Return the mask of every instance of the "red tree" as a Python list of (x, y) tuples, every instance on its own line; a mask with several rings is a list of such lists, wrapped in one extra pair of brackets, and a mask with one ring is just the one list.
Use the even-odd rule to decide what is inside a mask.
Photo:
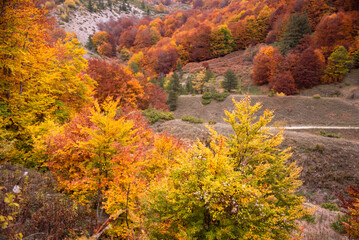
[(316, 85), (320, 84), (320, 81), (323, 70), (323, 66), (314, 50), (315, 49), (310, 48), (308, 49), (307, 49), (302, 53), (297, 61), (293, 70), (293, 77), (298, 88), (310, 88)]

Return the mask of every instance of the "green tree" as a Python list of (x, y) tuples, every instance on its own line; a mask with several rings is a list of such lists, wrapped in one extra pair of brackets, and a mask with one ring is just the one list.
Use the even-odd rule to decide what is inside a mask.
[(232, 69), (228, 69), (225, 73), (224, 80), (222, 83), (222, 87), (229, 92), (231, 92), (231, 90), (236, 89), (238, 85), (238, 78), (235, 73)]
[(234, 43), (233, 37), (227, 25), (221, 25), (218, 29), (213, 32), (212, 32), (210, 41), (212, 54), (216, 57), (221, 56), (228, 54), (233, 51)]
[(171, 111), (175, 111), (177, 107), (177, 100), (178, 96), (176, 92), (172, 91), (169, 91), (168, 96), (167, 103), (170, 107), (170, 108)]
[(175, 71), (171, 77), (168, 87), (168, 91), (172, 91), (179, 95), (181, 92), (181, 90), (182, 88), (180, 83), (178, 74)]
[(288, 51), (294, 48), (300, 43), (300, 39), (302, 39), (305, 34), (310, 34), (311, 32), (311, 28), (308, 17), (306, 14), (300, 14), (298, 13), (291, 16), (290, 17), (285, 27), (284, 34), (283, 32), (283, 37), (280, 42), (280, 47), (281, 53), (285, 55)]
[(177, 160), (178, 164), (172, 169), (168, 178), (150, 188), (150, 195), (146, 204), (148, 216), (147, 226), (150, 231), (150, 237), (157, 239), (291, 239), (293, 230), (298, 228), (296, 220), (303, 216), (306, 212), (303, 207), (304, 198), (297, 196), (294, 190), (302, 184), (298, 179), (300, 171), (294, 163), (286, 163), (290, 156), (289, 149), (282, 150), (278, 147), (283, 139), (282, 132), (272, 135), (266, 126), (273, 118), (273, 113), (267, 110), (259, 119), (254, 116), (261, 107), (258, 103), (251, 107), (249, 96), (239, 102), (234, 101), (235, 107), (234, 112), (226, 112), (228, 122), (234, 130), (234, 134), (229, 138), (219, 135), (211, 128), (211, 139), (208, 147), (198, 141), (191, 150), (182, 153)]
[(335, 48), (333, 52), (328, 59), (328, 64), (325, 70), (325, 75), (323, 78), (323, 82), (325, 83), (340, 82), (345, 74), (349, 71), (349, 67), (351, 63), (351, 59), (349, 58), (347, 49), (342, 46), (338, 46), (340, 47)]

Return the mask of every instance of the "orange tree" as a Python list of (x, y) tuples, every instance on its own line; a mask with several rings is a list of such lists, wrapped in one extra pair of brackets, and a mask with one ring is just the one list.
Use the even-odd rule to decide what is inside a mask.
[(109, 216), (113, 222), (112, 227), (108, 232), (111, 236), (122, 237), (130, 237), (132, 233), (141, 229), (142, 213), (139, 203), (140, 196), (145, 192), (149, 183), (163, 176), (168, 166), (172, 164), (181, 147), (179, 142), (171, 138), (161, 135), (155, 135), (135, 111), (126, 114), (118, 115), (118, 101), (113, 101), (108, 98), (100, 105), (96, 102), (93, 108), (84, 111), (76, 116), (67, 124), (63, 127), (63, 131), (53, 135), (48, 142), (48, 151), (49, 161), (47, 165), (57, 177), (62, 190), (69, 193), (82, 204), (87, 204), (94, 207), (99, 222), (104, 216)]

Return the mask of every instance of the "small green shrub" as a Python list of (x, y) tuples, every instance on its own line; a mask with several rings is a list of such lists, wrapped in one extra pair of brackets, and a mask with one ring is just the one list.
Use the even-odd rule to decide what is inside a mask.
[(210, 120), (208, 123), (211, 125), (213, 125), (217, 123), (215, 120)]
[(152, 108), (150, 108), (145, 110), (144, 109), (143, 113), (147, 119), (148, 119), (150, 124), (153, 124), (157, 122), (158, 121), (166, 121), (175, 119), (174, 114), (171, 112), (159, 110)]
[(212, 100), (210, 99), (202, 99), (202, 104), (204, 105), (206, 105), (210, 104)]
[(330, 203), (323, 203), (321, 206), (322, 208), (327, 209), (331, 211), (339, 211), (340, 209), (336, 204)]
[(207, 92), (202, 95), (202, 103), (203, 105), (207, 105), (207, 104), (211, 103), (211, 99), (213, 99), (217, 101), (222, 101), (226, 99), (230, 94), (228, 92), (220, 93), (216, 92), (210, 93), (212, 92)]
[(308, 223), (314, 224), (315, 222), (316, 217), (313, 215), (307, 214), (309, 215), (304, 215), (301, 219), (306, 221)]
[(339, 233), (342, 234), (346, 234), (346, 232), (343, 222), (348, 222), (348, 215), (342, 215), (338, 214), (337, 217), (337, 221), (332, 223), (331, 225), (332, 229), (333, 229)]
[(201, 119), (191, 116), (187, 115), (183, 115), (181, 118), (182, 121), (187, 121), (191, 123), (203, 123), (204, 121), (205, 120)]
[(230, 94), (226, 92), (222, 93), (214, 93), (212, 94), (212, 98), (216, 100), (217, 101), (224, 101)]
[(320, 99), (322, 97), (318, 94), (316, 94), (312, 96), (314, 97), (312, 98), (316, 99)]
[(326, 137), (337, 138), (341, 138), (341, 136), (331, 133), (326, 133), (325, 131), (321, 131), (320, 130), (319, 135)]

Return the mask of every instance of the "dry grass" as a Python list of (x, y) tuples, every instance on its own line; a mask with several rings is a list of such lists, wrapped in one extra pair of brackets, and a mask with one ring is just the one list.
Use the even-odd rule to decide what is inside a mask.
[(347, 240), (348, 238), (338, 233), (331, 228), (331, 224), (336, 221), (337, 221), (337, 217), (340, 212), (332, 211), (316, 206), (312, 204), (306, 203), (307, 207), (315, 207), (316, 209), (313, 215), (315, 216), (315, 223), (309, 223), (304, 220), (299, 221), (302, 230), (302, 234), (303, 240)]

